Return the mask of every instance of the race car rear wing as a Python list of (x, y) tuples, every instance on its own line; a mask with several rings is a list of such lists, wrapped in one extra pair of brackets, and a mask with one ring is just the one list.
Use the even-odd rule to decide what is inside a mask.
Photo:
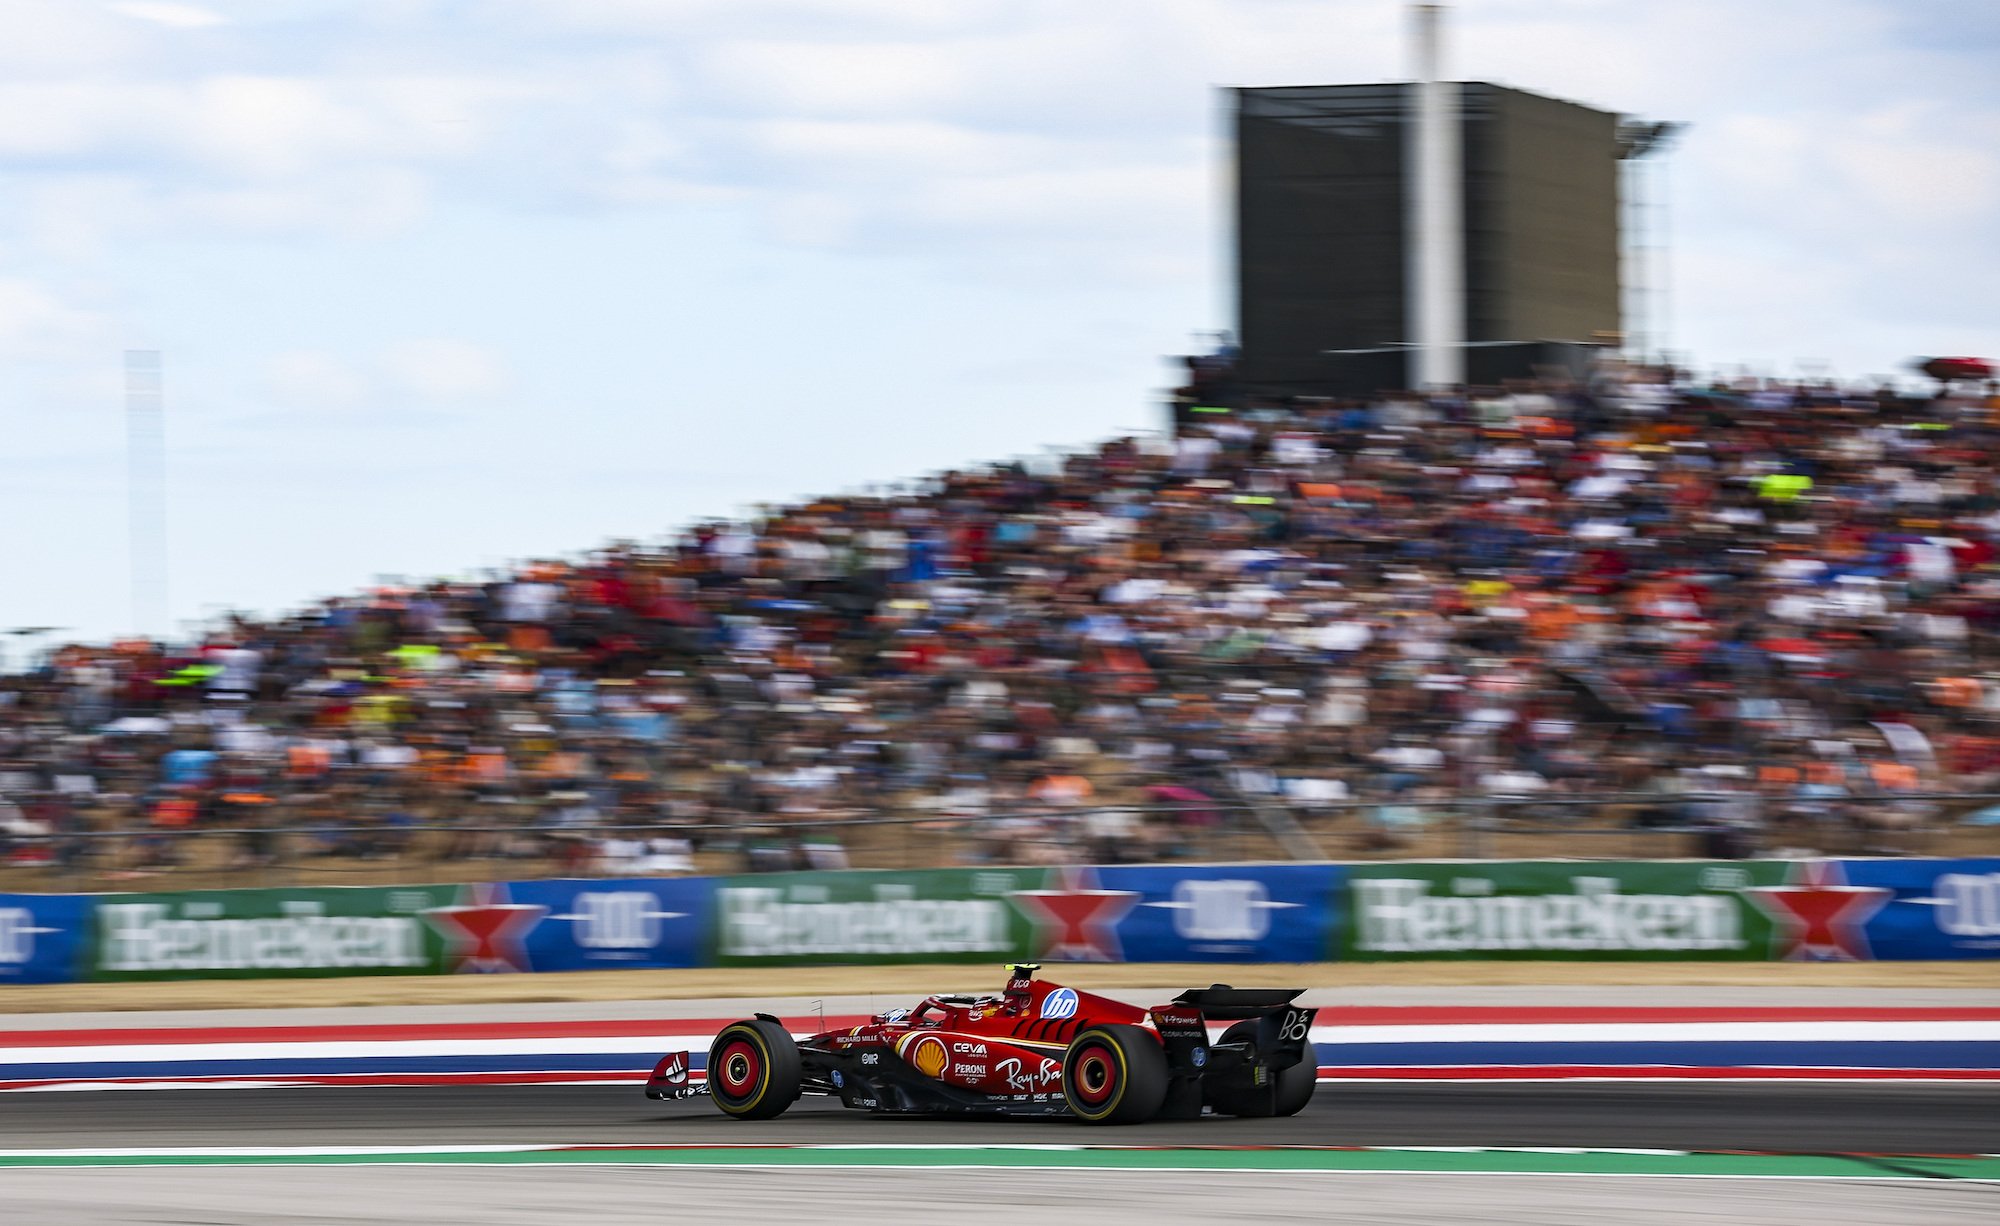
[(1257, 1018), (1291, 1004), (1305, 989), (1270, 989), (1260, 988), (1240, 989), (1218, 984), (1204, 989), (1188, 989), (1175, 998), (1174, 1003), (1198, 1008), (1207, 1018), (1229, 1021)]
[[(1219, 1048), (1227, 1062), (1246, 1061), (1255, 1069), (1256, 1084), (1261, 1085), (1268, 1071), (1283, 1070), (1309, 1058), (1311, 1029), (1317, 1010), (1294, 1004), (1304, 989), (1240, 989), (1215, 984), (1209, 988), (1184, 990), (1169, 1006), (1155, 1006), (1148, 1012), (1167, 1055), (1170, 1072), (1179, 1077), (1199, 1076), (1208, 1064), (1212, 1048), (1207, 1026), (1209, 1020), (1234, 1022), (1228, 1043)], [(1249, 1036), (1242, 1032), (1247, 1023), (1254, 1023)]]

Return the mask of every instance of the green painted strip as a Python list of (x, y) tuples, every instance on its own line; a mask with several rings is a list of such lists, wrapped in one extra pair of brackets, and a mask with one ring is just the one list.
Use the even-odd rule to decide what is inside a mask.
[(1589, 1151), (1375, 1149), (1228, 1149), (1104, 1147), (1052, 1148), (886, 1146), (874, 1147), (745, 1147), (687, 1148), (622, 1147), (368, 1152), (132, 1152), (46, 1151), (0, 1155), (0, 1168), (381, 1165), (605, 1165), (889, 1168), (893, 1167), (1124, 1170), (1204, 1170), (1501, 1174), (1985, 1180), (2000, 1181), (2000, 1156), (1870, 1158), (1856, 1155), (1766, 1154)]

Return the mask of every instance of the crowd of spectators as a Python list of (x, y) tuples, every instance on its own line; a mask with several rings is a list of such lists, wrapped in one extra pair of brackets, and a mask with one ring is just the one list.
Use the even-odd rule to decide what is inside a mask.
[(484, 577), (383, 587), (276, 620), (227, 619), (199, 642), (65, 645), (0, 683), (0, 838), (16, 857), (86, 855), (79, 829), (132, 831), (132, 873), (174, 863), (174, 828), (243, 830), (230, 852), (243, 865), (279, 856), (274, 831), (311, 829), (302, 854), (377, 857), (439, 857), (556, 856), (578, 869), (651, 873), (687, 868), (695, 851), (730, 850), (752, 868), (842, 864), (850, 819), (915, 813), (969, 832), (953, 854), (972, 860), (1133, 859), (1199, 852), (1203, 832), (1244, 812), (1340, 813), (1357, 846), (1396, 846), (1457, 796), (1534, 800), (1512, 820), (1548, 825), (1705, 823), (1742, 845), (1814, 845), (1935, 817), (1936, 804), (1899, 797), (2000, 783), (2000, 399), (1760, 381), (1698, 386), (1656, 370), (1620, 367), (1591, 377), (1445, 395), (1250, 403), (1189, 415), (1176, 434), (1118, 439), (1077, 455), (940, 474), (894, 494), (829, 497), (750, 521), (708, 521), (658, 545), (625, 543)]

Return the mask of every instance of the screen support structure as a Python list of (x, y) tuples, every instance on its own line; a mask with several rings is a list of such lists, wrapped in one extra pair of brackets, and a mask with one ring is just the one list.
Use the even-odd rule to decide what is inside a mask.
[(133, 629), (141, 634), (162, 635), (168, 630), (166, 513), (162, 358), (158, 350), (126, 350), (124, 356), (128, 475), (128, 533)]
[(1443, 5), (1412, 6), (1416, 80), (1410, 95), (1413, 112), (1407, 125), (1409, 187), (1407, 221), (1409, 334), (1414, 345), (1409, 377), (1412, 388), (1448, 388), (1464, 382), (1465, 297), (1461, 141), (1457, 84), (1441, 79)]

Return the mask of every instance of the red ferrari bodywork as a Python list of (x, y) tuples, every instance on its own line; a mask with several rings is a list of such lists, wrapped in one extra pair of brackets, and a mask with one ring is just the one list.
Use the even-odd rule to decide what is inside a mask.
[[(921, 1074), (949, 1085), (996, 1095), (1060, 1095), (1062, 1056), (1072, 1038), (1087, 1026), (1111, 1023), (1151, 1027), (1152, 1012), (1101, 996), (1035, 979), (1016, 979), (999, 998), (930, 996), (915, 1008), (883, 1014), (861, 1026), (817, 1035), (806, 1044), (843, 1051), (890, 1050)], [(1199, 1014), (1184, 1011), (1198, 1023)]]

